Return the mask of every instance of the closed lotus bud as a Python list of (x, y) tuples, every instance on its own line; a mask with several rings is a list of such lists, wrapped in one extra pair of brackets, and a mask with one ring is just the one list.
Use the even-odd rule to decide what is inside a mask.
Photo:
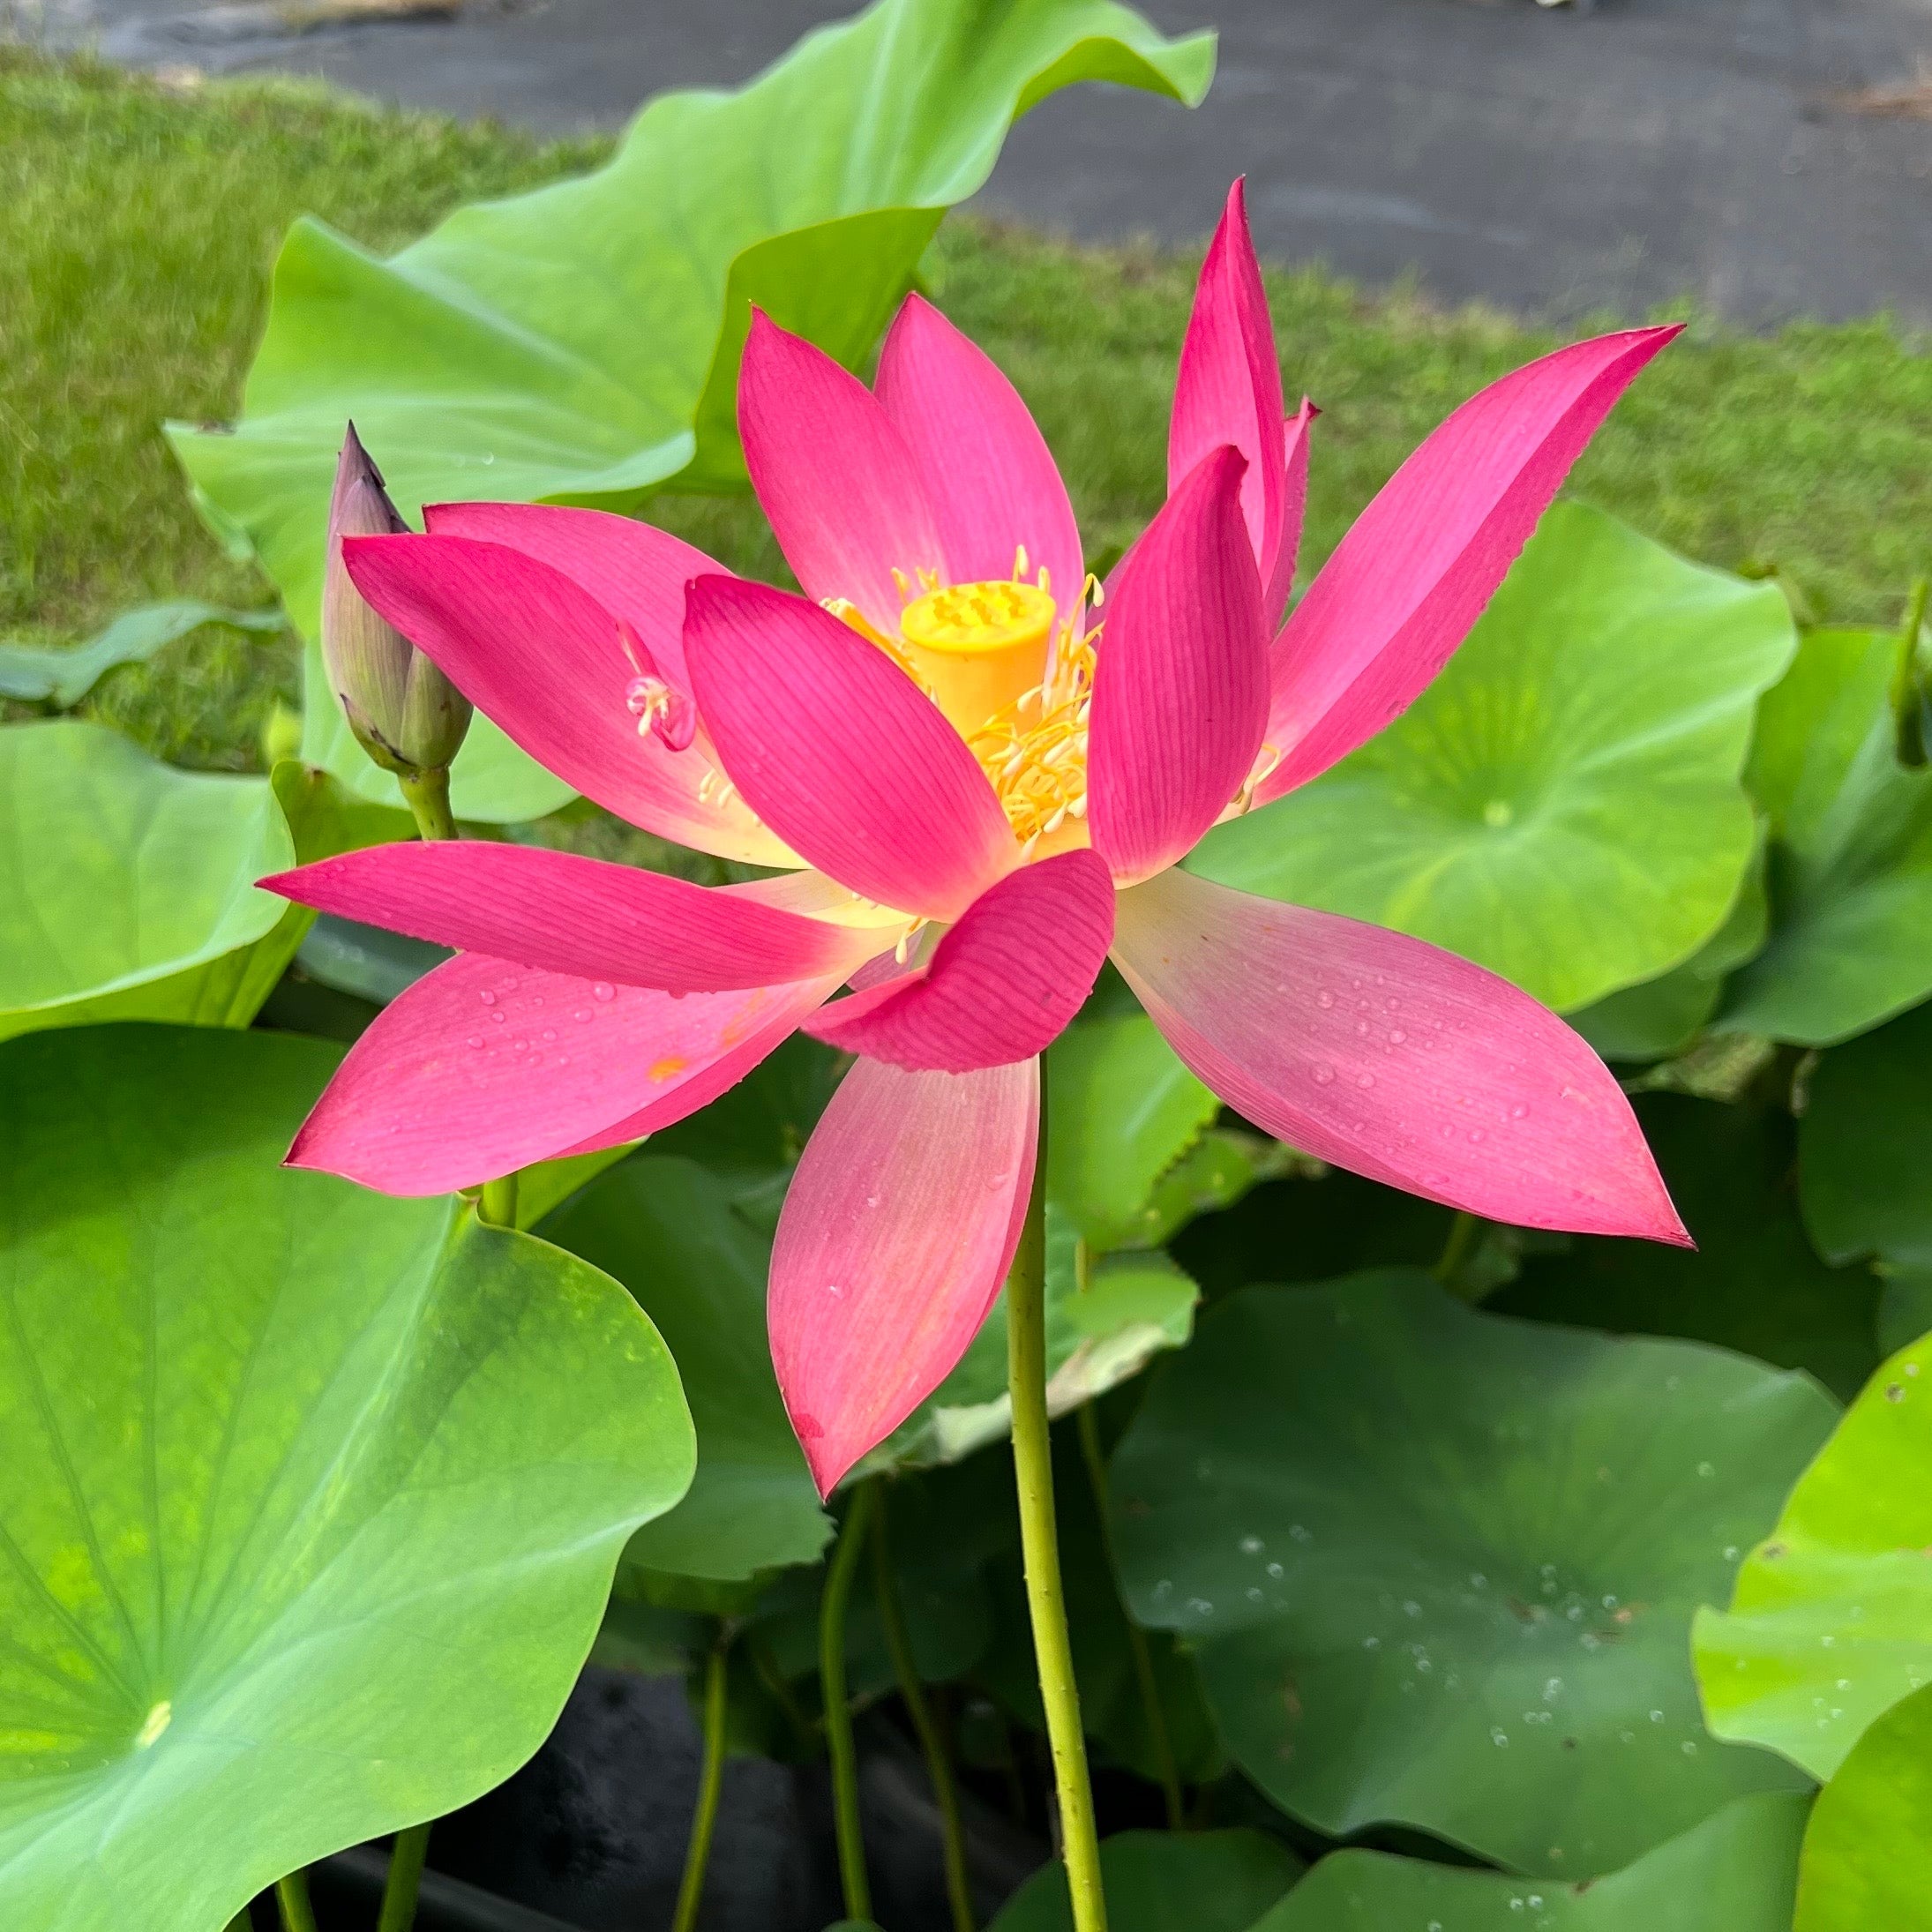
[(365, 601), (351, 580), (342, 557), (343, 537), (401, 533), (408, 529), (385, 490), (383, 477), (363, 449), (351, 423), (347, 431), (330, 506), (320, 640), (326, 672), (357, 741), (376, 763), (401, 776), (447, 768), (464, 740), (473, 708), (444, 674)]

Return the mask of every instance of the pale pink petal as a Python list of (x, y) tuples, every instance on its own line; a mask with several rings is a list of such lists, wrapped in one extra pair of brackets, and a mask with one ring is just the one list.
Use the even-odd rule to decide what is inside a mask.
[(679, 753), (639, 729), (625, 700), (637, 670), (620, 638), (618, 619), (565, 573), (515, 549), (463, 538), (411, 535), (348, 540), (343, 551), (350, 576), (365, 599), (438, 664), (473, 703), (542, 765), (628, 821), (694, 849), (753, 863), (783, 865), (798, 862), (735, 796), (719, 799), (723, 783), (701, 742)]
[(1689, 1243), (1621, 1089), (1588, 1045), (1557, 1017), (1499, 977), (1419, 940), (1357, 922), (1236, 892), (1173, 870), (1120, 896), (1113, 959), (1178, 1054), (1206, 1084), (1244, 1116), (1307, 1153), (1382, 1182), (1489, 1219), (1528, 1226)]
[(835, 975), (776, 986), (679, 996), (529, 969), (476, 954), (462, 954), (438, 967), (386, 1007), (353, 1047), (296, 1138), (288, 1164), (334, 1172), (388, 1194), (424, 1196), (470, 1186), (592, 1142), (637, 1138), (634, 1118), (662, 1127), (706, 1104), (780, 1043), (839, 983)]
[(895, 635), (904, 596), (920, 595), (921, 571), (945, 577), (946, 560), (938, 525), (918, 466), (901, 431), (869, 390), (817, 347), (787, 333), (755, 310), (741, 365), (738, 390), (738, 425), (752, 483), (781, 548), (808, 597), (848, 599), (883, 633)]
[(1629, 382), (1680, 330), (1672, 326), (1628, 331), (1572, 345), (1506, 376), (1460, 407), (1419, 447), (1364, 512), (1314, 580), (1277, 640), (1268, 744), (1283, 757), (1255, 790), (1256, 803), (1265, 803), (1315, 776), (1397, 717), (1431, 681), (1479, 616), (1582, 450)]
[(636, 519), (593, 509), (548, 505), (478, 502), (425, 505), (423, 516), (429, 533), (498, 543), (531, 556), (573, 579), (612, 616), (631, 624), (663, 676), (681, 692), (690, 689), (681, 642), (685, 587), (696, 575), (722, 573), (724, 568), (702, 551), (663, 530)]
[(1018, 393), (990, 357), (931, 305), (915, 294), (902, 306), (881, 349), (876, 386), (878, 400), (906, 438), (934, 509), (949, 578), (962, 582), (1005, 580), (1015, 574), (1016, 550), (1023, 545), (1030, 581), (1044, 565), (1062, 617), (1071, 612), (1081, 594), (1085, 570), (1077, 527), (1067, 490), (1046, 443)]
[(1107, 594), (1090, 716), (1088, 815), (1093, 843), (1122, 885), (1149, 876), (1190, 850), (1241, 788), (1262, 743), (1268, 711), (1268, 645), (1255, 565), (1241, 522), (1239, 497), (1243, 462), (1232, 447), (1210, 453), (1180, 484), (1119, 567)]
[[(1282, 385), (1270, 317), (1247, 222), (1243, 182), (1238, 179), (1230, 190), (1224, 214), (1204, 260), (1179, 360), (1171, 420), (1167, 473), (1171, 494), (1214, 449), (1228, 445), (1239, 449), (1247, 466), (1241, 484), (1241, 508), (1261, 582), (1273, 593), (1288, 513)], [(1281, 604), (1270, 604), (1270, 621), (1278, 621)]]
[(540, 848), (467, 840), (388, 844), (347, 853), (260, 880), (259, 885), (302, 904), (443, 945), (550, 971), (679, 992), (737, 989), (851, 972), (880, 949), (878, 939), (856, 928), (765, 905), (734, 887), (708, 888), (671, 876)]
[(976, 759), (939, 709), (887, 654), (815, 604), (763, 585), (725, 576), (697, 579), (688, 595), (685, 646), (698, 702), (730, 778), (758, 816), (812, 865), (867, 899), (921, 916), (952, 919), (1018, 860), (1020, 851), (997, 799)]
[(910, 1413), (954, 1367), (990, 1311), (1015, 1254), (1031, 1187), (1039, 1103), (1037, 1060), (961, 1075), (910, 1072), (863, 1059), (848, 1073), (808, 1142), (782, 1209), (771, 1263), (768, 1319), (773, 1359), (788, 1411), (821, 1494)]
[(1305, 518), (1308, 483), (1309, 431), (1320, 412), (1305, 395), (1296, 414), (1284, 423), (1284, 494), (1280, 541), (1271, 578), (1264, 587), (1264, 613), (1270, 633), (1280, 625), (1292, 587)]
[(909, 1069), (962, 1073), (1029, 1059), (1043, 1052), (1073, 1019), (1093, 986), (1112, 937), (1114, 891), (1105, 865), (1091, 850), (1075, 849), (1011, 873), (983, 894), (940, 938), (928, 962), (916, 972), (889, 977), (819, 1010), (804, 1029), (832, 1045)]

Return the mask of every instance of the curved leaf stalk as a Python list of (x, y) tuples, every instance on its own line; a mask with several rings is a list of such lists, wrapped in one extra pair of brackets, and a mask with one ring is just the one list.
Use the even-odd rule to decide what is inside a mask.
[(699, 1792), (670, 1932), (695, 1932), (719, 1808), (725, 1753), (727, 1662), (731, 1634), (729, 1623), (721, 1629), (707, 1660), (703, 1723), (703, 1756)]
[[(1177, 1831), (1186, 1828), (1179, 1772), (1146, 1633), (1122, 1602), (1122, 1606), (1134, 1674), (1162, 1790), (1167, 1829)], [(1077, 1427), (1117, 1595), (1119, 1569), (1115, 1558), (1109, 1509), (1109, 1486), (1097, 1413), (1090, 1400), (1079, 1408)]]
[(848, 1693), (845, 1656), (846, 1612), (854, 1575), (876, 1502), (876, 1488), (868, 1483), (859, 1488), (848, 1512), (828, 1569), (821, 1597), (820, 1620), (820, 1659), (826, 1735), (830, 1761), (838, 1857), (847, 1919), (865, 1921), (872, 1918), (859, 1809), (856, 1757)]
[(1071, 1901), (1074, 1932), (1105, 1932), (1106, 1916), (1091, 1788), (1069, 1638), (1057, 1541), (1046, 1382), (1045, 1202), (1047, 1120), (1044, 1093), (1032, 1192), (1015, 1262), (1007, 1281), (1009, 1383), (1013, 1418), (1013, 1442), (1027, 1591), (1037, 1663), (1054, 1771), (1061, 1846)]
[(888, 1536), (889, 1497), (881, 1487), (872, 1533), (874, 1585), (884, 1633), (901, 1695), (921, 1744), (940, 1819), (946, 1887), (954, 1932), (975, 1932), (958, 1791), (944, 1734), (925, 1694), (913, 1653), (890, 1556)]
[(518, 1177), (514, 1172), (508, 1175), (483, 1183), (478, 1205), (479, 1218), (486, 1224), (506, 1228), (514, 1228), (516, 1222)]
[(459, 835), (450, 801), (450, 777), (447, 767), (418, 770), (398, 775), (398, 783), (415, 819), (420, 838), (425, 842), (456, 839)]
[(277, 1882), (276, 1894), (283, 1932), (318, 1932), (304, 1869), (298, 1869)]
[(377, 1932), (409, 1932), (414, 1924), (423, 1871), (424, 1868), (432, 1821), (427, 1821), (397, 1833), (393, 1846), (378, 1925)]

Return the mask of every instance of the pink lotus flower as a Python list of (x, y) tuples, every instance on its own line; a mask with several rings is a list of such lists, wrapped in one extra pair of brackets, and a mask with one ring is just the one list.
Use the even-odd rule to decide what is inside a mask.
[(348, 1057), (288, 1157), (396, 1194), (434, 1193), (650, 1133), (703, 1106), (799, 1027), (857, 1055), (802, 1157), (775, 1237), (768, 1314), (777, 1378), (821, 1491), (902, 1421), (952, 1367), (988, 1312), (1014, 1255), (1032, 1181), (1042, 1052), (1077, 1012), (1109, 955), (1183, 1060), (1242, 1115), (1321, 1158), (1480, 1216), (1531, 1226), (1687, 1239), (1618, 1084), (1576, 1033), (1505, 980), (1421, 942), (1344, 918), (1236, 893), (1176, 868), (1209, 827), (1316, 776), (1408, 706), (1470, 628), (1598, 423), (1674, 330), (1640, 329), (1570, 346), (1505, 378), (1455, 412), (1389, 481), (1281, 625), (1295, 565), (1312, 408), (1285, 418), (1272, 333), (1237, 184), (1203, 268), (1173, 401), (1167, 502), (1101, 592), (1089, 580), (1067, 492), (1026, 408), (992, 361), (917, 296), (896, 317), (872, 391), (805, 342), (756, 318), (740, 377), (739, 417), (752, 481), (804, 595), (741, 580), (651, 526), (587, 510), (477, 503), (431, 508), (427, 533), (353, 540), (345, 553), (360, 592), (534, 757), (617, 814), (689, 847), (788, 871), (766, 882), (714, 889), (568, 855), (491, 842), (386, 845), (267, 880), (289, 898), (461, 949), (387, 1008)]

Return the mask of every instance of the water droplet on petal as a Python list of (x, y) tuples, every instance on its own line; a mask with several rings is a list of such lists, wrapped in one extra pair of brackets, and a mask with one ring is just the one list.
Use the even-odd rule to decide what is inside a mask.
[(481, 992), (479, 997), (482, 1004), (486, 1007), (493, 1006), (496, 1002), (496, 994), (486, 989)]
[(600, 981), (594, 984), (592, 989), (593, 997), (599, 1002), (608, 1002), (615, 997), (615, 989), (610, 984)]

